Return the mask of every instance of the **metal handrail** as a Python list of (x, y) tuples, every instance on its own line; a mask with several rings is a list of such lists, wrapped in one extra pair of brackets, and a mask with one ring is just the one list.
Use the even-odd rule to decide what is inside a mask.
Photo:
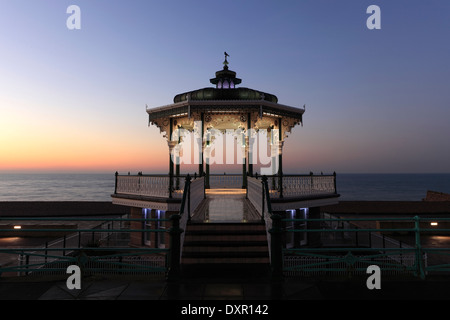
[[(283, 219), (284, 222), (316, 222), (343, 221), (354, 222), (367, 221), (390, 222), (412, 222), (412, 227), (386, 228), (352, 228), (294, 229), (284, 230), (288, 232), (296, 233), (300, 232), (311, 233), (317, 232), (324, 233), (369, 233), (369, 237), (373, 231), (374, 232), (383, 234), (389, 232), (398, 232), (403, 233), (408, 232), (414, 234), (414, 246), (402, 245), (398, 242), (399, 247), (385, 247), (384, 242), (382, 246), (358, 247), (351, 247), (347, 246), (339, 247), (325, 247), (318, 248), (304, 247), (283, 249), (283, 255), (305, 256), (312, 257), (319, 259), (326, 259), (326, 261), (285, 268), (284, 271), (300, 270), (313, 271), (345, 271), (345, 268), (351, 267), (355, 271), (354, 266), (360, 262), (375, 264), (379, 263), (388, 267), (387, 270), (411, 271), (416, 276), (424, 279), (429, 271), (438, 271), (445, 272), (450, 271), (450, 263), (440, 263), (436, 265), (429, 265), (428, 260), (430, 254), (439, 254), (450, 255), (450, 248), (429, 248), (422, 245), (421, 236), (431, 231), (437, 234), (446, 234), (450, 233), (450, 229), (446, 227), (428, 227), (421, 225), (421, 223), (430, 222), (450, 222), (450, 218), (441, 218), (423, 217), (417, 216), (413, 217), (354, 218), (304, 219)], [(413, 258), (414, 264), (407, 266), (397, 263), (379, 262), (373, 261), (374, 257), (384, 257), (392, 259), (396, 258), (399, 260), (406, 258), (405, 254)], [(377, 253), (377, 255), (366, 256), (355, 256), (350, 253), (369, 252)], [(331, 264), (345, 262), (345, 266), (333, 269), (328, 266)], [(329, 256), (331, 252), (343, 254), (339, 256)], [(323, 269), (317, 268), (317, 266), (327, 266)], [(350, 254), (350, 259), (344, 257)]]

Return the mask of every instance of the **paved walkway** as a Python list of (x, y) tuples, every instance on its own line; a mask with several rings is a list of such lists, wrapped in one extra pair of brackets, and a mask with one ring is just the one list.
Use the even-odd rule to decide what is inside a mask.
[(0, 300), (139, 300), (202, 301), (226, 301), (230, 300), (263, 301), (314, 300), (362, 300), (385, 299), (389, 300), (432, 299), (450, 299), (450, 277), (428, 276), (426, 280), (422, 280), (415, 278), (401, 280), (385, 279), (381, 278), (381, 289), (368, 289), (366, 284), (367, 276), (338, 280), (300, 279), (286, 278), (281, 281), (274, 281), (263, 270), (259, 274), (254, 272), (251, 266), (246, 269), (241, 266), (221, 266), (221, 267), (198, 269), (194, 272), (188, 270), (186, 275), (179, 281), (168, 282), (164, 279), (151, 278), (113, 277), (87, 277), (81, 279), (81, 289), (67, 289), (66, 277), (62, 276), (55, 278), (0, 278)]
[(221, 222), (246, 222), (256, 220), (261, 220), (261, 218), (249, 201), (246, 197), (246, 189), (225, 188), (220, 189), (206, 189), (206, 198), (193, 214), (192, 220), (214, 223)]

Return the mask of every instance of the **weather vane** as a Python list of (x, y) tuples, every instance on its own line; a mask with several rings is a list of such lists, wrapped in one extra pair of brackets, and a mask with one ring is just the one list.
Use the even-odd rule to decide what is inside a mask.
[(225, 58), (225, 60), (223, 64), (225, 65), (226, 68), (228, 65), (227, 57), (229, 57), (229, 53), (228, 55), (227, 52), (224, 52)]

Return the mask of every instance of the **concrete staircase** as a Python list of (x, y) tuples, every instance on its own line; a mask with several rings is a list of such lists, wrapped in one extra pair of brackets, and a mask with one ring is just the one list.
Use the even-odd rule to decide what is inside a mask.
[(185, 266), (201, 265), (228, 264), (263, 264), (267, 265), (269, 262), (269, 256), (265, 226), (262, 222), (235, 223), (230, 222), (226, 223), (192, 223), (187, 225), (181, 263)]

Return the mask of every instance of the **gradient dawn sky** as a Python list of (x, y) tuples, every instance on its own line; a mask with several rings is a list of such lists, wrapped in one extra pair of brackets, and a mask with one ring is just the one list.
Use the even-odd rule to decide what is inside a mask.
[[(372, 0), (310, 1), (238, 0), (219, 1), (211, 0), (176, 1), (136, 0), (0, 0), (0, 172), (155, 172), (168, 172), (168, 145), (156, 127), (148, 127), (147, 104), (149, 108), (170, 104), (176, 94), (210, 86), (209, 79), (223, 67), (223, 51), (230, 53), (229, 66), (242, 80), (241, 86), (276, 94), (279, 103), (302, 108), (305, 104), (304, 125), (295, 128), (284, 144), (283, 167), (285, 173), (333, 172), (344, 173), (450, 173), (450, 1), (446, 0)], [(369, 29), (365, 23), (371, 15), (365, 11), (371, 4), (381, 8), (381, 29)], [(70, 30), (65, 23), (71, 15), (66, 9), (75, 4), (81, 9), (81, 29)]]

